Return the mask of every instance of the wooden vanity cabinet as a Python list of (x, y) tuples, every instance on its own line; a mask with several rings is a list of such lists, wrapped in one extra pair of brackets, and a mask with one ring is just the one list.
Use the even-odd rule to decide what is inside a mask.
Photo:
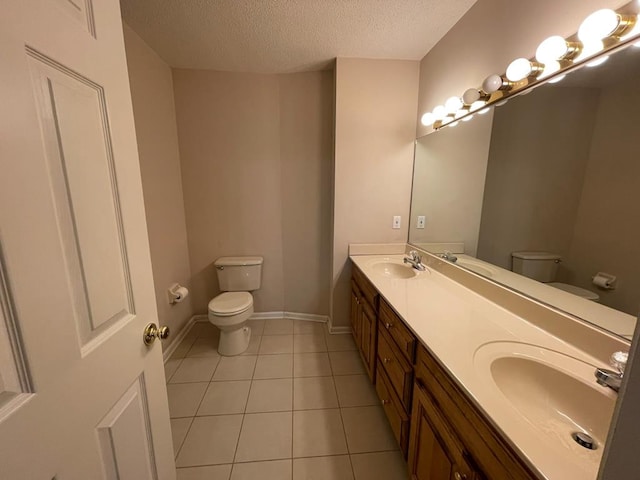
[(376, 390), (392, 430), (408, 463), (410, 478), (414, 480), (538, 480), (536, 474), (521, 459), (441, 365), (417, 339), (401, 318), (379, 294), (362, 272), (354, 264), (352, 273), (350, 318), (353, 335), (371, 381), (376, 384)]
[(534, 480), (538, 478), (517, 455), (472, 403), (423, 345), (418, 345), (414, 387), (413, 409), (409, 447), (409, 469), (412, 479), (421, 480), (476, 480), (480, 479), (521, 480)]
[(376, 357), (377, 325), (377, 307), (379, 295), (377, 291), (360, 271), (354, 265), (351, 286), (351, 303), (350, 318), (351, 328), (354, 339), (364, 363), (369, 377), (372, 382), (375, 382)]
[(410, 472), (412, 480), (479, 480), (484, 478), (474, 467), (462, 442), (437, 408), (421, 379), (417, 375), (415, 384), (408, 459)]
[(376, 390), (382, 402), (387, 417), (402, 451), (406, 459), (409, 443), (409, 431), (413, 390), (414, 367), (413, 367), (416, 339), (405, 324), (382, 297), (379, 302), (377, 353), (378, 363), (376, 375)]

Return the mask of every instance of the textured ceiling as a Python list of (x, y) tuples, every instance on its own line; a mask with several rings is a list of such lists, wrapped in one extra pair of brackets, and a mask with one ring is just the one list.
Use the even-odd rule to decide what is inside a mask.
[(280, 73), (322, 69), (337, 57), (378, 58), (420, 60), (477, 0), (121, 0), (123, 18), (168, 64), (174, 67), (247, 72)]

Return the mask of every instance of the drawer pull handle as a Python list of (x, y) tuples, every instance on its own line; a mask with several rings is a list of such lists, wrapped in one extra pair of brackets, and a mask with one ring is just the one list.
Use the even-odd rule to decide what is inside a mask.
[(385, 399), (382, 400), (382, 405), (386, 405), (390, 403), (390, 401)]
[(393, 327), (393, 324), (392, 324), (388, 322), (385, 323), (385, 328), (388, 330)]
[(383, 363), (386, 364), (390, 363), (391, 360), (388, 358), (383, 358)]
[(454, 476), (455, 480), (465, 480), (467, 479), (467, 475), (466, 474), (462, 474), (458, 472), (455, 472)]

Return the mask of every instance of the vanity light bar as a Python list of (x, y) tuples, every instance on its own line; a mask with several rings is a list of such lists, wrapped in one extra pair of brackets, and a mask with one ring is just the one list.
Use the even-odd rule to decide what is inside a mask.
[[(483, 81), (481, 88), (471, 88), (465, 91), (462, 97), (454, 96), (421, 117), (421, 123), (425, 126), (432, 126), (436, 130), (445, 126), (456, 126), (459, 120), (469, 121), (473, 117), (473, 113), (486, 113), (491, 105), (501, 106), (512, 96), (526, 92), (548, 78), (548, 83), (555, 83), (563, 79), (568, 71), (582, 65), (596, 66), (604, 62), (608, 58), (604, 53), (630, 43), (640, 46), (640, 23), (639, 19), (640, 1), (633, 1), (618, 10), (602, 9), (591, 14), (581, 24), (576, 34), (567, 39), (557, 35), (548, 38), (539, 45), (533, 59), (519, 58), (511, 62), (503, 75), (492, 74)], [(597, 55), (603, 55), (597, 58), (592, 58)]]

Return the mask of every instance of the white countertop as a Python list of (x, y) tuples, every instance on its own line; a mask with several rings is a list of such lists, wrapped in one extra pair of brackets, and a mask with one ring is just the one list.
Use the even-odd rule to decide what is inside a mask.
[[(372, 269), (373, 264), (384, 259), (401, 263), (404, 255), (359, 255), (350, 257), (392, 307), (405, 321), (418, 338), (441, 362), (460, 386), (465, 389), (476, 404), (505, 435), (526, 461), (540, 473), (541, 477), (551, 480), (587, 480), (596, 478), (603, 450), (602, 445), (596, 450), (587, 450), (568, 438), (549, 440), (548, 434), (535, 427), (511, 405), (485, 370), (477, 365), (476, 353), (482, 345), (499, 342), (513, 342), (532, 345), (557, 352), (584, 362), (582, 371), (576, 373), (584, 383), (593, 382), (593, 371), (596, 365), (606, 367), (593, 357), (521, 318), (434, 270), (428, 269), (410, 280), (385, 277)], [(613, 391), (605, 391), (605, 395), (615, 397)], [(558, 441), (562, 442), (565, 448), (558, 448)]]

